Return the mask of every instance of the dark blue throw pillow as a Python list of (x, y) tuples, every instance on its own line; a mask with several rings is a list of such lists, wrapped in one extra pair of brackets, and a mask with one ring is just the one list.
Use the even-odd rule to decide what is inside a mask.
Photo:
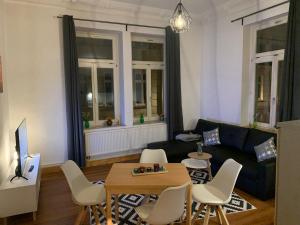
[(263, 131), (256, 129), (252, 128), (250, 129), (249, 130), (248, 134), (244, 147), (244, 151), (250, 153), (255, 154), (255, 152), (254, 147), (263, 143), (264, 142), (265, 142), (271, 138), (274, 137), (274, 142), (276, 146), (276, 139), (277, 135), (273, 133)]

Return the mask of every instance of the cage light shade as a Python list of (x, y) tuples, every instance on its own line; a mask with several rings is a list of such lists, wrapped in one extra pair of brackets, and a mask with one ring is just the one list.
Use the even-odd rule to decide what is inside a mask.
[(180, 33), (188, 31), (190, 27), (190, 25), (192, 21), (191, 17), (188, 12), (183, 5), (180, 0), (180, 1), (177, 5), (172, 16), (170, 20), (170, 25), (173, 31), (177, 33)]

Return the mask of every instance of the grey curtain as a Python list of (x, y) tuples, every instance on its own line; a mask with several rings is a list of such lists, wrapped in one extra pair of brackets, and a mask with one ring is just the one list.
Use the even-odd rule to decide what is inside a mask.
[(288, 23), (288, 28), (287, 43), (285, 52), (284, 73), (281, 82), (281, 97), (280, 108), (279, 121), (286, 121), (300, 119), (300, 0), (290, 0), (290, 5)]
[(84, 137), (83, 136), (83, 125), (81, 113), (79, 93), (79, 82), (78, 65), (78, 61), (76, 45), (76, 34), (74, 22), (72, 16), (64, 15), (63, 18), (63, 33), (64, 55), (65, 77), (66, 101), (67, 118), (68, 158), (76, 162), (82, 168), (85, 164)]
[(183, 120), (182, 109), (181, 88), (180, 55), (180, 37), (178, 33), (173, 32), (169, 25), (166, 29), (166, 80), (167, 86), (166, 84), (167, 91), (166, 89), (167, 95), (167, 116), (166, 114), (168, 129), (168, 139), (173, 141), (174, 137), (174, 133), (178, 132), (183, 131)]

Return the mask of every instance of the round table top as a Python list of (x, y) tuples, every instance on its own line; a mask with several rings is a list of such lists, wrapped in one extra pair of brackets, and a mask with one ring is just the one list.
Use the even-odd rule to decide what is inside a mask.
[(205, 160), (201, 160), (190, 158), (188, 158), (181, 161), (181, 163), (185, 165), (187, 168), (196, 169), (205, 169), (209, 167), (210, 165), (210, 163)]
[(212, 155), (208, 153), (204, 152), (203, 152), (200, 154), (197, 153), (199, 152), (192, 152), (188, 154), (188, 157), (193, 159), (204, 160), (208, 160), (212, 158)]

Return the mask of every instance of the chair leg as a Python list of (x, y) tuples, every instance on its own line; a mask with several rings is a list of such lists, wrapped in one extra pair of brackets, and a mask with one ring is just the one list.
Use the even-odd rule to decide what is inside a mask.
[(205, 206), (205, 204), (201, 204), (199, 207), (199, 208), (192, 219), (192, 224), (194, 224), (200, 214), (204, 208)]
[(219, 224), (222, 225), (223, 224), (221, 215), (218, 209), (218, 206), (215, 206), (216, 216)]
[(104, 216), (105, 218), (106, 216), (106, 211), (99, 203), (99, 209)]
[(115, 196), (115, 217), (116, 221), (119, 221), (119, 196), (117, 193)]
[(81, 225), (83, 220), (84, 215), (85, 217), (85, 211), (86, 213), (85, 207), (82, 207), (79, 214), (78, 215), (76, 219), (75, 225)]
[(208, 225), (210, 217), (211, 207), (212, 206), (207, 205), (206, 213), (205, 216), (203, 225)]
[(99, 216), (97, 211), (96, 206), (92, 206), (91, 205), (94, 216), (96, 224), (96, 225), (100, 225)]
[(227, 218), (221, 206), (218, 206), (218, 209), (222, 219), (225, 223), (225, 225), (229, 225), (228, 219)]
[(142, 224), (142, 220), (139, 216), (137, 223), (137, 225), (141, 225)]

